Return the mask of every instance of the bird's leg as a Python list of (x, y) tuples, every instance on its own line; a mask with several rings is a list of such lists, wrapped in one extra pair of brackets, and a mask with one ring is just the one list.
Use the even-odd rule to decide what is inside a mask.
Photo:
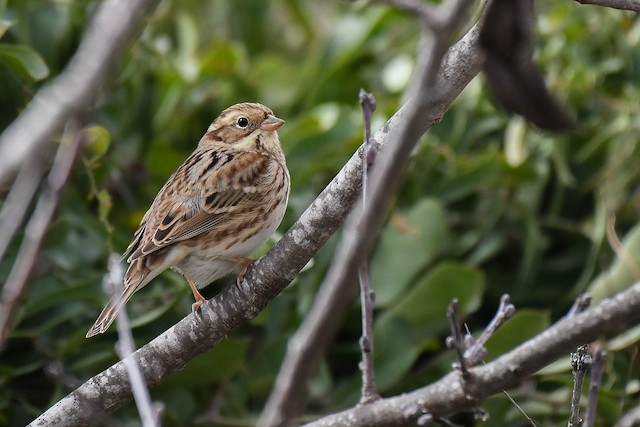
[(194, 282), (186, 272), (183, 272), (183, 275), (187, 281), (190, 287), (196, 301), (192, 305), (192, 312), (195, 313), (199, 312), (200, 308), (206, 299), (201, 295)]
[(245, 257), (222, 256), (220, 259), (238, 264), (242, 267), (238, 275), (235, 283), (239, 286), (244, 279), (244, 277), (249, 267), (249, 266), (255, 261)]

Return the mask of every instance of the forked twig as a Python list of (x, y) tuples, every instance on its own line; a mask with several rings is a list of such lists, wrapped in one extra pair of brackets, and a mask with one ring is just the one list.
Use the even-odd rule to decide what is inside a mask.
[(454, 299), (449, 306), (447, 313), (451, 332), (451, 336), (447, 337), (446, 343), (448, 348), (454, 349), (458, 356), (460, 369), (464, 378), (469, 376), (468, 368), (475, 366), (482, 362), (487, 353), (485, 345), (488, 340), (495, 332), (498, 329), (515, 314), (515, 306), (510, 303), (510, 298), (508, 294), (502, 294), (497, 312), (478, 339), (474, 339), (472, 335), (468, 332), (463, 336), (461, 326), (457, 314), (458, 300)]

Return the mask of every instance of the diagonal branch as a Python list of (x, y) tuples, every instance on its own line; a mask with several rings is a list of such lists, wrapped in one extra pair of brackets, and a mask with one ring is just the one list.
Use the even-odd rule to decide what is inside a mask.
[[(384, 217), (411, 152), (424, 133), (434, 124), (439, 122), (455, 98), (479, 71), (483, 59), (477, 49), (477, 26), (473, 27), (458, 43), (449, 49), (449, 38), (462, 20), (468, 2), (464, 0), (453, 0), (441, 4), (442, 15), (448, 17), (447, 25), (439, 27), (428, 48), (420, 52), (417, 69), (411, 85), (413, 97), (395, 114), (402, 114), (405, 119), (394, 132), (389, 133), (389, 145), (373, 171), (371, 179), (371, 195), (367, 201), (367, 209), (355, 215), (346, 227), (332, 264), (319, 290), (313, 305), (299, 329), (290, 340), (287, 352), (273, 390), (258, 423), (261, 427), (286, 425), (299, 414), (303, 405), (307, 381), (314, 371), (348, 304), (352, 299), (356, 268), (366, 256), (379, 231)], [(451, 74), (451, 67), (466, 64), (464, 75)], [(470, 56), (458, 56), (466, 49)]]
[(14, 263), (0, 294), (0, 352), (4, 347), (14, 314), (17, 310), (22, 297), (28, 285), (28, 280), (56, 209), (58, 205), (59, 197), (70, 174), (75, 160), (85, 140), (84, 132), (79, 128), (77, 120), (70, 120), (66, 140), (61, 143), (56, 154), (53, 166), (45, 182), (45, 187), (38, 201), (33, 215), (26, 226), (25, 235)]
[[(500, 392), (517, 384), (525, 378), (567, 353), (581, 343), (594, 341), (603, 335), (623, 330), (629, 325), (640, 321), (640, 281), (626, 290), (581, 313), (563, 318), (545, 331), (506, 354), (487, 364), (470, 369), (470, 376), (468, 380), (463, 380), (458, 372), (452, 372), (437, 382), (417, 390), (396, 397), (380, 399), (366, 406), (358, 406), (336, 414), (324, 417), (307, 425), (311, 427), (365, 425), (371, 427), (415, 425), (416, 421), (423, 413), (414, 409), (427, 408), (431, 417), (440, 418), (456, 412), (471, 409), (484, 399)], [(637, 420), (639, 411), (634, 411), (620, 421), (619, 426), (637, 425), (629, 423)]]

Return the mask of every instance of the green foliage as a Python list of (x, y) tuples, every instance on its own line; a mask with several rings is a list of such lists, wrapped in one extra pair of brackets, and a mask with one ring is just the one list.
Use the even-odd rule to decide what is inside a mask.
[[(554, 93), (578, 115), (579, 131), (570, 135), (547, 135), (495, 109), (484, 91), (482, 76), (474, 80), (416, 150), (371, 260), (371, 277), (377, 295), (375, 331), (376, 367), (382, 394), (391, 395), (423, 386), (450, 371), (453, 355), (445, 348), (447, 303), (454, 297), (461, 301), (460, 311), (472, 332), (479, 333), (492, 316), (503, 293), (510, 293), (520, 312), (488, 342), (489, 361), (535, 334), (568, 310), (579, 291), (590, 290), (600, 299), (638, 278), (638, 213), (640, 106), (640, 20), (633, 14), (564, 2), (537, 1), (538, 60)], [(419, 27), (411, 17), (381, 6), (292, 0), (213, 2), (164, 1), (148, 20), (140, 38), (128, 50), (97, 99), (86, 132), (89, 143), (63, 197), (0, 362), (0, 426), (24, 425), (79, 383), (116, 361), (114, 330), (88, 341), (83, 336), (106, 301), (101, 285), (109, 252), (124, 250), (147, 207), (165, 180), (192, 150), (211, 120), (226, 106), (249, 99), (264, 103), (288, 121), (280, 133), (291, 173), (293, 190), (281, 233), (294, 222), (362, 142), (362, 126), (357, 97), (360, 86), (375, 94), (374, 132), (399, 106), (415, 56)], [(163, 425), (251, 425), (264, 405), (290, 337), (304, 317), (333, 257), (334, 239), (315, 258), (313, 264), (257, 318), (151, 392), (154, 400), (165, 402)], [(79, 42), (96, 2), (12, 0), (0, 5), (0, 128), (7, 127), (40, 87), (62, 71)], [(309, 413), (329, 413), (357, 402), (359, 390), (359, 309), (354, 303), (310, 387)], [(190, 312), (191, 296), (181, 277), (167, 272), (134, 297), (128, 307), (138, 346), (149, 341)], [(638, 392), (634, 360), (639, 334), (636, 328), (603, 344), (610, 352), (599, 404), (598, 426), (613, 425), (623, 409), (632, 406)], [(562, 361), (508, 393), (541, 425), (566, 425), (572, 376)], [(527, 425), (522, 415), (505, 396), (495, 396), (485, 403), (492, 417), (485, 425)], [(615, 215), (615, 229), (626, 248), (619, 257), (610, 245), (605, 231)], [(19, 245), (19, 238), (0, 265), (0, 283), (5, 281)], [(138, 415), (131, 404), (112, 415), (124, 424), (134, 423)], [(208, 297), (232, 280), (207, 288)]]

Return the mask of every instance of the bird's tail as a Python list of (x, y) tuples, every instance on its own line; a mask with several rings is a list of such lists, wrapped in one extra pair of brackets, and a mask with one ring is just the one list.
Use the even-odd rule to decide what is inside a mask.
[(125, 275), (124, 286), (124, 291), (119, 298), (112, 297), (102, 311), (93, 325), (86, 334), (86, 338), (92, 337), (98, 334), (104, 333), (114, 321), (118, 312), (131, 297), (134, 293), (148, 283), (154, 276), (150, 277), (151, 271), (146, 267), (144, 262), (134, 261), (129, 267)]

